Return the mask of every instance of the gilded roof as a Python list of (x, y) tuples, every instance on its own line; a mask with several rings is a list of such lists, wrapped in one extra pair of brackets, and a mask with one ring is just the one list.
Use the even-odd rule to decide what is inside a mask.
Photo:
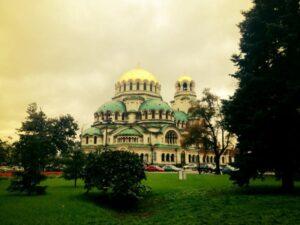
[(121, 76), (118, 81), (120, 82), (124, 81), (126, 82), (130, 80), (138, 80), (138, 79), (143, 81), (144, 80), (152, 81), (154, 82), (158, 82), (158, 81), (155, 76), (151, 73), (145, 70), (140, 68), (138, 68), (128, 71)]
[(186, 75), (181, 75), (183, 76), (179, 77), (177, 81), (179, 82), (188, 81), (188, 82), (192, 81), (192, 78), (191, 77)]

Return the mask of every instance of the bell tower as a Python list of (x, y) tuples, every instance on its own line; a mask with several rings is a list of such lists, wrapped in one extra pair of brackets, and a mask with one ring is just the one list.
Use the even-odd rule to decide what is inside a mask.
[(175, 92), (174, 99), (171, 103), (173, 110), (177, 111), (181, 111), (187, 113), (193, 102), (197, 101), (197, 97), (195, 91), (195, 83), (192, 79), (191, 77), (184, 75), (179, 78), (176, 82), (175, 87)]

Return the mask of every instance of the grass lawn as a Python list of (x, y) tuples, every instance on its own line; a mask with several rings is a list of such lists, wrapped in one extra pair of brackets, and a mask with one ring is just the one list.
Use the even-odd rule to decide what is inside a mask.
[(79, 187), (74, 190), (72, 181), (66, 181), (60, 178), (51, 178), (45, 181), (48, 186), (46, 196), (22, 196), (5, 192), (10, 180), (0, 180), (0, 225), (7, 225), (61, 225), (76, 224), (80, 225), (91, 224), (101, 224), (105, 225), (120, 224), (134, 225), (139, 224), (148, 225), (165, 224), (178, 225), (201, 224), (287, 224), (291, 225), (300, 224), (300, 197), (299, 193), (300, 183), (297, 183), (298, 194), (292, 195), (283, 195), (276, 191), (280, 183), (270, 178), (263, 182), (259, 181), (252, 182), (252, 187), (246, 191), (242, 191), (232, 185), (227, 176), (201, 175), (189, 174), (187, 181), (179, 181), (176, 174), (148, 174), (147, 184), (152, 187), (152, 194), (148, 198), (141, 202), (137, 208), (133, 210), (122, 211), (114, 209), (102, 203), (92, 200), (91, 196), (97, 196), (97, 190), (88, 196), (84, 195), (83, 183), (79, 182)]

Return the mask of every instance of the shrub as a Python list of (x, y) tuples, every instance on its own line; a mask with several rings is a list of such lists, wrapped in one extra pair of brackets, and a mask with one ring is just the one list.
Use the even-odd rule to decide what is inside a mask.
[(127, 199), (136, 200), (140, 198), (149, 191), (148, 187), (147, 187), (140, 182), (146, 178), (144, 168), (142, 163), (138, 155), (130, 152), (122, 151), (106, 151), (102, 153), (97, 152), (95, 153), (91, 153), (88, 155), (84, 175), (85, 188), (88, 191), (95, 187), (103, 192), (108, 194), (115, 199), (123, 200)]

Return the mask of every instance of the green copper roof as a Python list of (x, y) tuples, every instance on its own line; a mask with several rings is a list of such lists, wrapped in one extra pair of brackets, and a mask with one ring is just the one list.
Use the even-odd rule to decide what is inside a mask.
[(111, 101), (109, 102), (108, 102), (102, 105), (97, 111), (98, 112), (106, 112), (108, 111), (113, 112), (117, 112), (117, 111), (121, 113), (126, 111), (126, 107), (124, 103), (120, 101)]
[(128, 128), (121, 131), (121, 132), (116, 135), (118, 136), (142, 136), (142, 134), (138, 131), (136, 129), (130, 128)]
[(188, 120), (188, 115), (185, 113), (181, 111), (176, 111), (174, 112), (175, 120), (176, 121), (180, 121), (187, 122)]
[(163, 100), (157, 99), (151, 99), (144, 101), (139, 108), (140, 111), (147, 110), (159, 110), (157, 111), (161, 110), (165, 111), (170, 110), (168, 111), (173, 111), (171, 107), (168, 104), (168, 103), (161, 101)]
[(89, 135), (97, 135), (95, 136), (99, 135), (102, 135), (102, 131), (101, 133), (100, 129), (93, 127), (91, 127), (83, 131), (82, 136)]

